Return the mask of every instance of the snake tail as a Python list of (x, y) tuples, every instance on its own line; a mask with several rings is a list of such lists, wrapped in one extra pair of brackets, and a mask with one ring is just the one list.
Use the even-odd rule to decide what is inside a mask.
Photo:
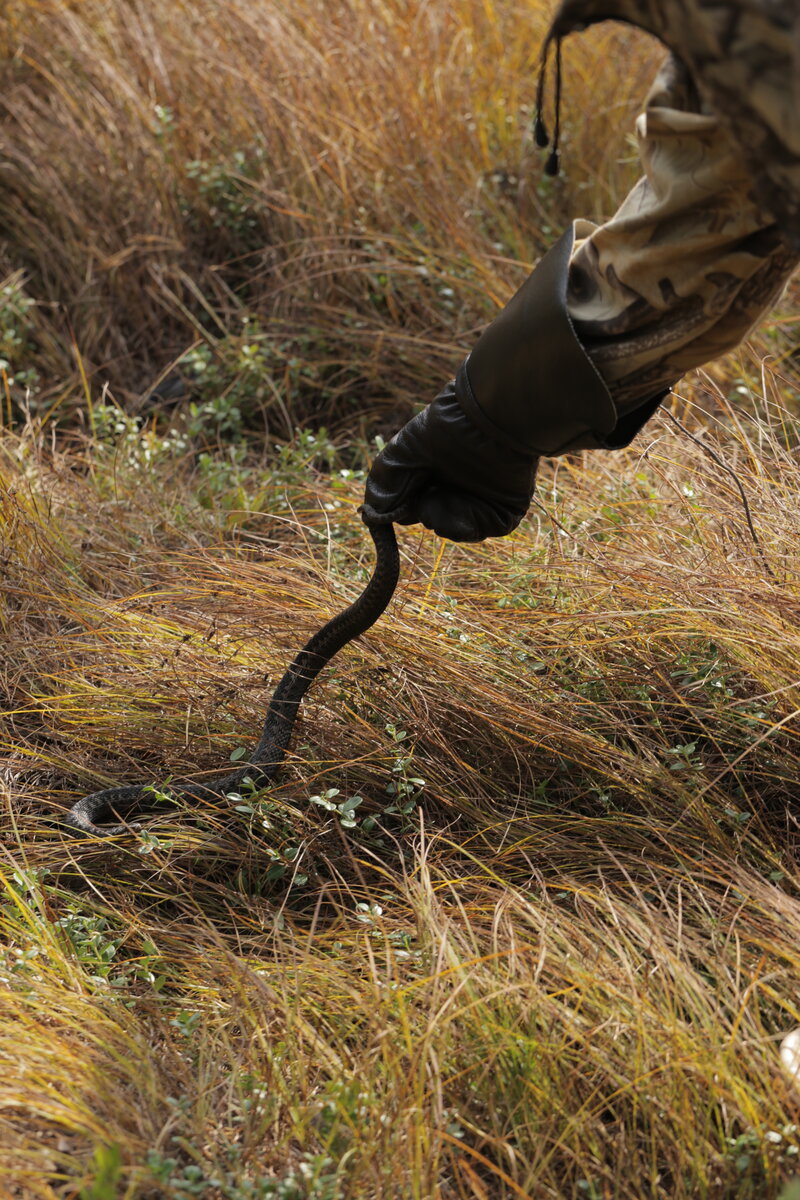
[[(154, 790), (173, 798), (204, 800), (236, 792), (247, 777), (260, 787), (274, 776), (285, 757), (302, 699), (320, 672), (345, 645), (368, 630), (381, 616), (392, 598), (399, 576), (399, 552), (392, 524), (367, 524), (376, 550), (376, 564), (367, 586), (352, 604), (328, 621), (302, 648), (279, 682), (271, 699), (258, 743), (245, 763), (232, 772), (205, 780), (186, 779), (173, 781), (163, 787), (154, 784), (135, 784), (105, 789), (80, 798), (61, 818), (62, 823), (80, 833), (104, 837), (126, 832), (129, 827), (128, 819), (146, 809), (159, 807)], [(107, 824), (114, 817), (117, 823)]]

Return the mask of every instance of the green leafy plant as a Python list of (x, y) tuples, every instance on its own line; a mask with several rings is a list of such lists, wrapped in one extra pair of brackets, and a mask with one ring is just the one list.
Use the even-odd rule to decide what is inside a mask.
[(36, 301), (25, 292), (23, 272), (17, 270), (0, 283), (0, 412), (3, 408), (2, 399), (6, 386), (19, 400), (26, 397), (29, 404), (34, 401), (41, 382), (39, 372), (29, 363), (36, 349), (31, 316), (36, 307)]
[(395, 746), (395, 758), (391, 769), (393, 777), (387, 785), (386, 793), (390, 798), (389, 804), (384, 806), (384, 814), (397, 814), (403, 818), (409, 818), (416, 808), (425, 785), (423, 778), (412, 773), (413, 752), (406, 743), (408, 735), (406, 730), (398, 729), (395, 724), (389, 723), (385, 728)]
[(309, 802), (318, 806), (329, 812), (336, 814), (342, 827), (348, 829), (356, 828), (358, 822), (354, 812), (363, 802), (363, 798), (358, 795), (349, 796), (340, 801), (335, 800), (341, 794), (339, 788), (331, 788), (320, 794), (316, 794), (309, 797)]
[(329, 1156), (322, 1154), (304, 1153), (296, 1166), (279, 1177), (260, 1175), (253, 1178), (237, 1178), (238, 1172), (214, 1169), (197, 1162), (182, 1165), (177, 1157), (150, 1150), (147, 1156), (147, 1165), (153, 1179), (170, 1188), (170, 1193), (180, 1200), (195, 1196), (207, 1196), (213, 1189), (226, 1200), (340, 1200), (342, 1194), (339, 1183), (339, 1174)]

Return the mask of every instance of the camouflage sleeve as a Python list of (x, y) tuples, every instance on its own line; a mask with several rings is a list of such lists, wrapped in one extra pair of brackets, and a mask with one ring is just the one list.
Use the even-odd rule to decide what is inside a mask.
[(644, 173), (612, 219), (600, 226), (583, 219), (575, 223), (576, 240), (570, 267), (568, 305), (578, 336), (609, 387), (621, 415), (633, 411), (643, 399), (673, 385), (685, 372), (734, 348), (778, 297), (799, 258), (755, 196), (752, 176), (744, 165), (742, 153), (726, 127), (700, 98), (686, 70), (672, 57), (666, 58), (635, 127)]

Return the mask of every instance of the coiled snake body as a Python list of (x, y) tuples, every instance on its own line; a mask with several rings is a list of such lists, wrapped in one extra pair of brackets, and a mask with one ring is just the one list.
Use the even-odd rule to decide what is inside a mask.
[[(205, 780), (177, 780), (162, 789), (172, 797), (206, 799), (236, 791), (248, 776), (259, 787), (275, 774), (285, 755), (300, 704), (306, 692), (320, 671), (344, 645), (370, 628), (385, 610), (394, 592), (399, 574), (399, 555), (393, 525), (367, 525), (378, 554), (375, 569), (365, 589), (351, 605), (326, 623), (304, 646), (281, 679), (272, 697), (259, 741), (246, 764), (227, 774)], [(96, 823), (113, 815), (126, 819), (154, 800), (150, 785), (139, 784), (106, 789), (79, 799), (62, 818), (67, 825), (83, 833), (105, 836), (126, 832), (126, 824), (100, 825)]]

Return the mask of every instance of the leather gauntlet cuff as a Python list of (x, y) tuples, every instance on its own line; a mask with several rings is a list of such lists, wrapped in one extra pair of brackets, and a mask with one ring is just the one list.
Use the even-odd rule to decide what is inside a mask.
[(518, 452), (552, 456), (585, 449), (620, 448), (630, 442), (667, 393), (645, 399), (640, 406), (620, 419), (606, 384), (580, 343), (567, 310), (568, 268), (574, 240), (573, 226), (554, 245), (496, 319), (488, 326), (459, 370), (455, 386), (458, 399), (468, 416), (488, 437)]

